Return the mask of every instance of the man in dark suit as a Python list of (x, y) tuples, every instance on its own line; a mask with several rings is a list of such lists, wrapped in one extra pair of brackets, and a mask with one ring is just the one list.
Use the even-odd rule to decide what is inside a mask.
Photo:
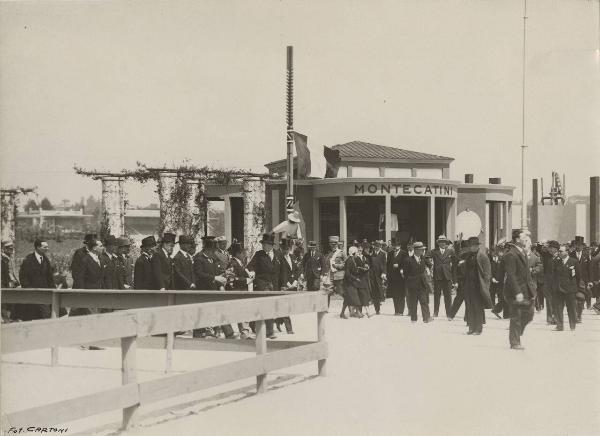
[(72, 289), (83, 289), (82, 284), (78, 281), (81, 276), (80, 272), (81, 264), (82, 259), (89, 253), (90, 249), (90, 244), (94, 244), (97, 238), (97, 234), (86, 234), (84, 238), (84, 246), (76, 250), (73, 255), (71, 265), (70, 267), (72, 275), (73, 280)]
[(388, 253), (387, 260), (387, 275), (386, 275), (388, 283), (387, 296), (393, 298), (394, 309), (395, 315), (401, 316), (403, 314), (405, 306), (406, 292), (405, 281), (403, 273), (404, 266), (408, 258), (405, 252), (401, 250), (400, 241), (396, 240), (394, 244), (393, 250)]
[(570, 328), (572, 331), (576, 329), (577, 317), (576, 294), (579, 290), (581, 277), (580, 266), (577, 260), (569, 256), (568, 247), (562, 244), (558, 252), (558, 259), (555, 260), (554, 271), (554, 277), (555, 291), (554, 295), (555, 303), (555, 316), (557, 323), (555, 330), (560, 332), (564, 329), (563, 324), (564, 308), (566, 304)]
[(179, 290), (186, 290), (195, 289), (196, 285), (195, 284), (193, 266), (193, 256), (195, 253), (195, 242), (193, 238), (185, 235), (182, 235), (178, 237), (179, 250), (173, 259), (174, 283), (174, 289)]
[[(254, 255), (248, 264), (248, 269), (254, 272), (255, 276), (254, 281), (254, 290), (259, 291), (279, 291), (279, 277), (281, 265), (281, 259), (274, 251), (274, 234), (264, 233), (261, 241), (262, 249), (255, 252)], [(274, 320), (265, 320), (266, 328), (266, 336), (270, 339), (275, 339), (276, 337), (273, 330)]]
[[(505, 301), (503, 296), (504, 276), (503, 255), (504, 257), (504, 244), (500, 244), (490, 251), (491, 275), (490, 296), (494, 306), (491, 311), (497, 318), (501, 319), (502, 317), (505, 319), (509, 318), (509, 308)], [(503, 312), (503, 316), (500, 316), (500, 312)]]
[(119, 237), (117, 240), (117, 256), (118, 262), (117, 266), (120, 279), (120, 283), (122, 283), (123, 289), (131, 289), (133, 286), (133, 271), (134, 269), (132, 261), (129, 255), (131, 243), (127, 237)]
[(529, 235), (527, 231), (520, 229), (514, 229), (512, 235), (512, 242), (507, 244), (509, 248), (503, 259), (505, 270), (505, 275), (504, 298), (510, 306), (511, 316), (509, 328), (509, 340), (511, 349), (519, 350), (523, 350), (520, 339), (524, 332), (526, 325), (533, 319), (534, 311), (534, 300), (536, 296), (535, 290), (531, 288), (531, 276), (529, 263), (524, 250)]
[(584, 306), (587, 305), (588, 310), (591, 308), (591, 289), (588, 290), (587, 285), (590, 281), (590, 268), (591, 260), (589, 254), (584, 251), (585, 244), (584, 241), (584, 237), (580, 236), (575, 236), (575, 249), (569, 255), (579, 263), (580, 278), (584, 285), (583, 289), (585, 296), (585, 300), (577, 300), (577, 312), (578, 322), (581, 322), (581, 318)]
[(154, 288), (154, 284), (151, 260), (156, 250), (156, 246), (157, 244), (154, 236), (148, 236), (142, 240), (140, 256), (136, 260), (134, 268), (134, 288), (137, 290), (150, 290)]
[(451, 290), (456, 279), (455, 274), (455, 268), (456, 256), (453, 250), (449, 246), (450, 241), (444, 235), (440, 235), (437, 240), (437, 247), (431, 251), (430, 255), (433, 261), (434, 300), (434, 317), (438, 317), (441, 296), (443, 293), (446, 317), (450, 313), (450, 309), (452, 305), (452, 301)]
[(100, 258), (103, 265), (103, 289), (124, 289), (122, 276), (120, 274), (118, 256), (116, 252), (117, 248), (117, 239), (112, 235), (108, 235), (105, 239), (104, 245), (105, 249), (101, 255)]
[[(39, 239), (34, 240), (34, 252), (26, 256), (21, 265), (19, 272), (19, 281), (22, 288), (46, 288), (50, 289), (55, 288), (53, 277), (53, 269), (47, 256), (49, 248), (48, 244), (45, 240)], [(13, 319), (18, 319), (24, 321), (39, 319), (49, 318), (51, 313), (50, 305), (32, 304), (15, 304), (14, 307)]]
[(425, 258), (424, 260), (425, 246), (420, 242), (413, 243), (414, 254), (406, 262), (404, 270), (404, 274), (406, 278), (406, 284), (409, 300), (409, 309), (412, 322), (417, 322), (418, 317), (417, 308), (417, 302), (419, 302), (424, 323), (432, 322), (434, 318), (430, 316), (429, 305), (429, 298), (427, 292), (427, 287), (425, 273)]
[[(251, 280), (244, 261), (244, 254), (243, 247), (237, 242), (233, 242), (229, 249), (231, 259), (227, 269), (231, 271), (231, 275), (227, 282), (226, 290), (230, 290), (247, 291)], [(255, 339), (254, 335), (251, 330), (248, 322), (240, 322), (238, 325), (241, 339)]]
[[(295, 245), (293, 239), (282, 239), (280, 244), (281, 256), (279, 280), (279, 286), (282, 291), (297, 291), (298, 287), (298, 280), (300, 273), (299, 263), (294, 254)], [(289, 334), (294, 334), (292, 324), (290, 317), (284, 317), (276, 319), (277, 329), (281, 331), (280, 324), (285, 325), (286, 331)]]
[(541, 258), (543, 267), (544, 283), (543, 293), (545, 298), (546, 318), (548, 325), (556, 325), (554, 305), (554, 295), (555, 291), (554, 274), (555, 265), (558, 258), (558, 252), (560, 245), (556, 240), (550, 240), (542, 247)]
[(175, 243), (176, 235), (172, 233), (164, 233), (159, 247), (156, 252), (152, 257), (151, 262), (154, 281), (154, 289), (159, 290), (169, 290), (173, 289), (173, 268), (171, 255), (173, 251)]
[(372, 288), (371, 293), (376, 315), (380, 314), (381, 303), (385, 301), (385, 298), (383, 286), (383, 281), (386, 277), (386, 269), (387, 257), (385, 252), (381, 248), (381, 241), (373, 241), (373, 251), (371, 255), (370, 263), (371, 267), (370, 272), (372, 278), (371, 283)]
[(319, 291), (321, 284), (321, 278), (328, 270), (325, 263), (325, 258), (317, 249), (317, 245), (315, 241), (309, 241), (308, 246), (308, 250), (303, 259), (303, 273), (307, 286), (307, 291)]

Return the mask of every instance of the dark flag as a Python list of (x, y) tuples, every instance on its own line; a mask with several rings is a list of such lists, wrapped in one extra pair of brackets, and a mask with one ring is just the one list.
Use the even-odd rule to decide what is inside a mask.
[(340, 162), (341, 162), (340, 154), (340, 150), (335, 150), (324, 145), (324, 156), (326, 160), (327, 166), (326, 171), (325, 178), (333, 178), (337, 177)]
[(297, 159), (297, 178), (302, 179), (306, 178), (311, 172), (311, 165), (310, 152), (307, 146), (307, 136), (301, 134), (297, 132), (293, 132), (294, 141), (296, 149)]

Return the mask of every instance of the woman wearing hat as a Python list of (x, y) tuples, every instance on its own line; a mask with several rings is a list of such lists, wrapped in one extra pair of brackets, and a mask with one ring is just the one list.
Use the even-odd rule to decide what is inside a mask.
[[(282, 258), (281, 263), (281, 267), (279, 276), (280, 282), (280, 289), (283, 291), (298, 291), (298, 280), (300, 272), (299, 260), (294, 256), (294, 244), (292, 239), (282, 239), (280, 245)], [(276, 324), (279, 331), (281, 331), (280, 325), (284, 323), (287, 334), (294, 334), (290, 317), (276, 318)]]
[[(359, 288), (365, 280), (364, 277), (364, 273), (359, 272), (358, 265), (363, 263), (358, 258), (358, 248), (354, 245), (349, 248), (349, 254), (345, 264), (345, 268), (344, 283), (345, 287), (344, 298), (344, 305), (349, 307), (350, 317), (362, 318), (363, 316), (359, 309), (361, 305), (361, 301), (359, 297)], [(341, 318), (347, 318), (342, 311)]]

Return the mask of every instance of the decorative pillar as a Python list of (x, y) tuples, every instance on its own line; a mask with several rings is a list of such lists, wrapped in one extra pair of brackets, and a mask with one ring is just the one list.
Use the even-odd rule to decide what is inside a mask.
[(100, 232), (102, 238), (105, 238), (108, 234), (118, 237), (125, 234), (125, 208), (124, 185), (124, 179), (120, 177), (104, 177), (101, 179), (102, 185), (102, 208)]
[(224, 196), (224, 232), (226, 240), (230, 243), (232, 242), (231, 216), (231, 203), (230, 196)]
[[(313, 200), (313, 226), (312, 239), (316, 242), (318, 247), (323, 251), (327, 247), (321, 247), (320, 228), (320, 199), (315, 197)], [(305, 241), (308, 237), (306, 234)], [(308, 234), (308, 229), (307, 232)]]
[(260, 247), (260, 241), (265, 229), (265, 204), (266, 186), (265, 181), (257, 177), (252, 177), (243, 180), (243, 203), (244, 215), (243, 219), (244, 237), (244, 249), (249, 260)]
[(1, 236), (2, 240), (9, 239), (14, 242), (15, 238), (16, 217), (15, 210), (15, 199), (16, 193), (12, 191), (3, 191), (1, 193), (1, 202), (0, 206), (1, 218)]
[(513, 227), (512, 229), (512, 202), (508, 201), (506, 203), (506, 208), (507, 212), (505, 224), (506, 232), (506, 239), (509, 243), (511, 240)]
[(208, 203), (206, 195), (206, 187), (204, 179), (190, 179), (187, 182), (190, 187), (189, 192), (189, 196), (187, 200), (187, 209), (184, 214), (189, 218), (186, 221), (187, 225), (182, 227), (181, 232), (193, 237), (199, 250), (202, 246), (202, 237), (206, 234), (207, 212)]
[(435, 199), (434, 195), (429, 197), (428, 218), (428, 241), (426, 241), (428, 250), (435, 248), (436, 235), (435, 234)]
[(539, 221), (538, 207), (539, 203), (538, 184), (538, 179), (532, 179), (532, 204), (530, 222), (530, 226), (531, 236), (533, 241), (538, 241), (539, 237), (539, 231), (538, 227)]
[(347, 234), (347, 227), (346, 204), (346, 200), (345, 196), (339, 196), (339, 217), (340, 239), (344, 241), (344, 247), (346, 251), (350, 245), (347, 239), (348, 235)]
[(159, 175), (158, 188), (160, 207), (160, 213), (159, 236), (166, 232), (177, 233), (177, 220), (176, 218), (177, 212), (173, 206), (171, 199), (171, 196), (175, 189), (176, 179), (176, 175), (171, 173), (161, 172)]
[(484, 246), (489, 249), (490, 233), (490, 207), (491, 203), (486, 201), (485, 206), (485, 219), (483, 223), (484, 233)]
[(457, 240), (456, 229), (457, 203), (457, 199), (453, 198), (447, 198), (446, 201), (446, 209), (447, 213), (446, 222), (446, 236), (453, 241)]
[(391, 232), (392, 234), (391, 226), (392, 222), (391, 217), (391, 196), (386, 194), (385, 199), (385, 239), (386, 243), (392, 239), (392, 237)]

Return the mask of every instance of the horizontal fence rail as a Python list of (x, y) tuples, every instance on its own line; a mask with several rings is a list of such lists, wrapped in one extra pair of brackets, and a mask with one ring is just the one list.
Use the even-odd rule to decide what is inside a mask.
[[(234, 292), (175, 291), (167, 300), (171, 306), (124, 310), (103, 314), (3, 324), (1, 331), (1, 353), (13, 353), (52, 347), (67, 346), (96, 342), (116, 345), (120, 342), (122, 358), (122, 386), (5, 415), (3, 421), (11, 426), (18, 427), (33, 422), (48, 426), (118, 409), (123, 409), (122, 427), (126, 428), (136, 423), (140, 406), (250, 377), (256, 377), (258, 393), (264, 392), (266, 375), (271, 371), (317, 360), (319, 375), (325, 375), (328, 346), (325, 340), (325, 316), (327, 309), (327, 296), (319, 292), (267, 293), (239, 292), (240, 296), (232, 300), (210, 301), (223, 295), (233, 296)], [(136, 376), (136, 352), (139, 341), (141, 346), (157, 347), (164, 343), (179, 344), (181, 349), (206, 349), (199, 343), (209, 343), (225, 345), (225, 341), (172, 339), (173, 332), (247, 321), (255, 321), (257, 334), (254, 346), (257, 356), (213, 367), (139, 383)], [(317, 311), (317, 342), (298, 341), (296, 346), (289, 340), (274, 346), (275, 351), (268, 352), (265, 331), (265, 320)], [(145, 304), (165, 291), (104, 291), (2, 290), (3, 303), (25, 302), (39, 304), (48, 298), (56, 304), (57, 297), (52, 292), (59, 292), (61, 301), (67, 295), (81, 298), (84, 291), (95, 302), (102, 302), (108, 292), (112, 295), (122, 294), (120, 304), (135, 304), (123, 294), (139, 294)], [(207, 298), (209, 302), (188, 304), (180, 303), (192, 297), (187, 294), (199, 294), (196, 298)], [(165, 333), (172, 338), (153, 337)], [(243, 351), (251, 351), (244, 343)], [(26, 300), (14, 301), (22, 297)], [(116, 308), (124, 308), (116, 303)]]

